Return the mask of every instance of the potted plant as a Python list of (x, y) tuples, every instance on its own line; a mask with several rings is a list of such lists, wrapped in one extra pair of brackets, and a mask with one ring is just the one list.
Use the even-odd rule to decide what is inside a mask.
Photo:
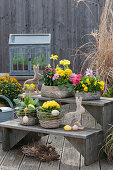
[(52, 66), (45, 67), (45, 70), (43, 71), (44, 83), (42, 86), (41, 91), (41, 95), (44, 97), (48, 97), (48, 96), (52, 98), (63, 98), (71, 96), (73, 96), (73, 93), (68, 91), (67, 92), (67, 87), (71, 84), (70, 79), (70, 78), (72, 74), (72, 70), (71, 69), (70, 70), (68, 66), (70, 63), (70, 61), (66, 60), (61, 60), (57, 66), (55, 68), (55, 63), (54, 63), (58, 58), (58, 56), (56, 55), (51, 55), (50, 59), (53, 59), (53, 68), (50, 67)]
[(71, 92), (75, 92), (75, 97), (82, 97), (82, 100), (95, 100), (100, 99), (101, 94), (100, 92), (104, 90), (104, 82), (102, 81), (100, 81), (99, 77), (97, 77), (93, 76), (93, 74), (92, 70), (88, 69), (87, 68), (86, 75), (84, 76), (80, 74), (74, 76), (71, 80), (72, 84), (68, 87), (68, 90)]
[(37, 97), (35, 100), (34, 100), (26, 95), (24, 96), (24, 100), (22, 101), (18, 99), (14, 99), (15, 104), (18, 105), (15, 109), (15, 110), (17, 114), (18, 119), (19, 117), (20, 123), (20, 124), (25, 125), (33, 125), (37, 123), (38, 123), (37, 113), (36, 110), (39, 106), (39, 101)]
[(21, 95), (22, 91), (23, 93), (22, 86), (15, 78), (10, 76), (7, 74), (3, 75), (5, 76), (0, 77), (0, 95), (4, 95), (5, 96), (11, 100), (12, 103), (13, 101), (13, 99), (17, 98), (20, 93)]
[(44, 128), (55, 128), (59, 127), (61, 123), (61, 119), (62, 113), (60, 109), (60, 105), (55, 101), (54, 100), (52, 101), (48, 101), (44, 103), (43, 104), (43, 105), (38, 108), (37, 111), (37, 117), (38, 115), (40, 125)]

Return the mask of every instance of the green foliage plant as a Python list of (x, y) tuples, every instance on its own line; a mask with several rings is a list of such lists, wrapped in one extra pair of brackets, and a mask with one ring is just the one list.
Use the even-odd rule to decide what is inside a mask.
[(31, 116), (36, 117), (36, 109), (40, 106), (38, 98), (35, 99), (35, 100), (32, 98), (26, 95), (25, 95), (23, 99), (23, 101), (22, 101), (19, 99), (14, 99), (14, 101), (17, 106), (15, 109), (17, 113), (17, 116), (25, 116), (25, 109), (27, 109), (27, 116)]

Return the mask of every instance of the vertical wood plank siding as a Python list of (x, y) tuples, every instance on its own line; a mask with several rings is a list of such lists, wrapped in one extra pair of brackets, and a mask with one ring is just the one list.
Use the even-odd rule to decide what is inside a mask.
[[(88, 3), (92, 11), (93, 15), (91, 13), (88, 9), (84, 4), (85, 3), (80, 2), (78, 8), (75, 8), (75, 4), (74, 0), (0, 0), (0, 72), (9, 72), (9, 57), (8, 42), (9, 34), (19, 34), (28, 33), (32, 34), (39, 33), (51, 33), (52, 37), (51, 44), (52, 50), (51, 48), (51, 53), (57, 54), (59, 55), (59, 59), (64, 58), (68, 58), (71, 62), (71, 67), (76, 73), (80, 71), (81, 64), (83, 60), (83, 58), (73, 56), (74, 52), (75, 51), (71, 49), (75, 49), (88, 41), (90, 37), (85, 35), (89, 34), (94, 28), (97, 28), (98, 23), (98, 7), (101, 12), (102, 5), (101, 0), (92, 0), (96, 3)], [(97, 23), (96, 25), (95, 19)]]

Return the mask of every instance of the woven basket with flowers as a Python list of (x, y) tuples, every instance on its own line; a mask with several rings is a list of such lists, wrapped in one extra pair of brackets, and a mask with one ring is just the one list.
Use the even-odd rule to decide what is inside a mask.
[(42, 106), (37, 109), (37, 117), (38, 115), (40, 125), (44, 128), (58, 128), (60, 126), (61, 122), (62, 114), (63, 116), (61, 109), (60, 111), (60, 106), (57, 102), (53, 100), (54, 101), (48, 101), (44, 103), (43, 104)]

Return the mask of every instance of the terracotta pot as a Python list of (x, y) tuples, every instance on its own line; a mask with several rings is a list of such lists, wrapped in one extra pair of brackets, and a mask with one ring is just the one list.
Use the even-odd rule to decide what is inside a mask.
[(41, 90), (41, 96), (44, 97), (57, 98), (57, 99), (60, 98), (64, 98), (74, 96), (74, 93), (72, 93), (68, 92), (66, 87), (65, 87), (61, 90), (57, 87), (59, 86), (47, 86), (43, 84)]
[(95, 93), (89, 92), (82, 92), (78, 93), (75, 93), (75, 97), (82, 97), (83, 102), (84, 101), (93, 100), (99, 100), (101, 95), (100, 92)]

